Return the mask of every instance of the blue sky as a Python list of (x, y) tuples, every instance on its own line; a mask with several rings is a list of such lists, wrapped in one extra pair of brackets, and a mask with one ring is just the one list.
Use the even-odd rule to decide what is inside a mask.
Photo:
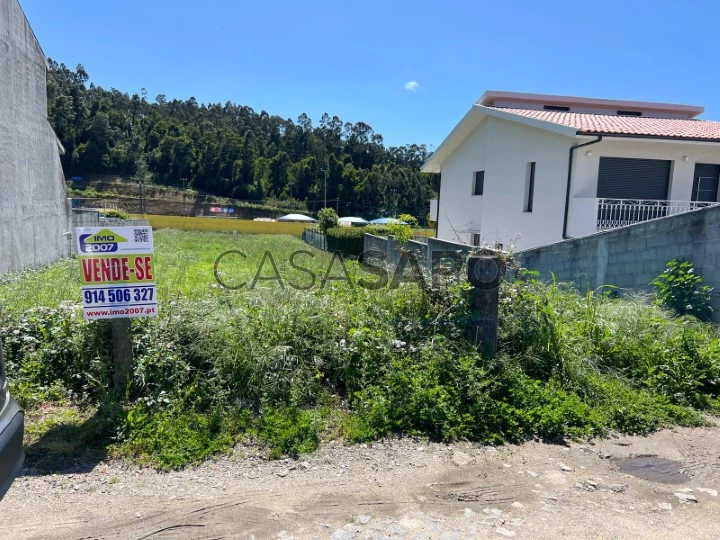
[(153, 0), (19, 0), (47, 56), (73, 67), (82, 62), (94, 83), (132, 93), (146, 87), (150, 99), (163, 92), (168, 98), (195, 98), (200, 102), (235, 102), (295, 120), (304, 111), (316, 122), (325, 111), (346, 121), (369, 123), (391, 145), (422, 143), (437, 146), (485, 89), (673, 102), (706, 106), (704, 118), (720, 119), (717, 65), (720, 51), (717, 29), (720, 7), (704, 0), (687, 5), (677, 1), (534, 2), (363, 0), (305, 1)]

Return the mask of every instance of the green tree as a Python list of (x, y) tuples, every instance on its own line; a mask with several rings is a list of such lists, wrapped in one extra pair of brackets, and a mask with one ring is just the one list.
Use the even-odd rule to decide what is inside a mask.
[(81, 65), (73, 70), (50, 59), (48, 74), (48, 118), (66, 151), (61, 158), (67, 176), (109, 173), (132, 179), (141, 176), (162, 184), (181, 186), (181, 178), (187, 178), (196, 189), (218, 195), (260, 200), (270, 197), (307, 201), (310, 211), (321, 209), (325, 195), (325, 173), (321, 170), (327, 168), (327, 195), (330, 200), (338, 199), (343, 213), (368, 217), (401, 212), (425, 217), (432, 194), (434, 178), (418, 171), (428, 155), (425, 145), (385, 147), (382, 136), (365, 122), (345, 123), (338, 117), (324, 113), (316, 126), (307, 114), (302, 114), (294, 121), (230, 102), (203, 104), (192, 98), (185, 100), (170, 100), (161, 93), (150, 103), (144, 90), (130, 94), (95, 86)]

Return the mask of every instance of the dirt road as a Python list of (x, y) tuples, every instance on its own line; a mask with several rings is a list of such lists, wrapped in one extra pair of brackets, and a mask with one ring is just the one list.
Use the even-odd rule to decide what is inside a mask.
[(337, 538), (427, 538), (450, 539), (482, 537), (499, 538), (720, 538), (720, 428), (667, 430), (648, 437), (627, 437), (563, 446), (533, 442), (494, 449), (466, 444), (443, 445), (405, 439), (352, 447), (329, 443), (303, 461), (268, 462), (258, 458), (238, 456), (179, 472), (163, 474), (110, 462), (96, 465), (91, 472), (40, 476), (26, 470), (0, 505), (3, 539), (104, 539)]

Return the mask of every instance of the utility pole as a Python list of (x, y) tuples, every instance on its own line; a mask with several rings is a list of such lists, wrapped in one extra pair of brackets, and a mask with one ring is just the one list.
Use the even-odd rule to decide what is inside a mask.
[(140, 213), (144, 215), (145, 213), (145, 191), (144, 180), (140, 180), (138, 186), (139, 184), (140, 192)]
[(327, 208), (327, 168), (324, 168), (320, 170), (324, 173), (324, 208)]
[(183, 188), (183, 216), (187, 216), (186, 207), (186, 182), (188, 180), (184, 177), (182, 178)]

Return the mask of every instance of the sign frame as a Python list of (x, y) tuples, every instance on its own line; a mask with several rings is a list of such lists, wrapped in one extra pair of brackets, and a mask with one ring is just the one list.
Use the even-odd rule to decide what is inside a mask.
[(157, 316), (158, 310), (153, 256), (154, 252), (152, 228), (146, 225), (132, 226), (107, 226), (75, 228), (76, 247), (81, 268), (83, 315), (85, 320), (114, 319)]

